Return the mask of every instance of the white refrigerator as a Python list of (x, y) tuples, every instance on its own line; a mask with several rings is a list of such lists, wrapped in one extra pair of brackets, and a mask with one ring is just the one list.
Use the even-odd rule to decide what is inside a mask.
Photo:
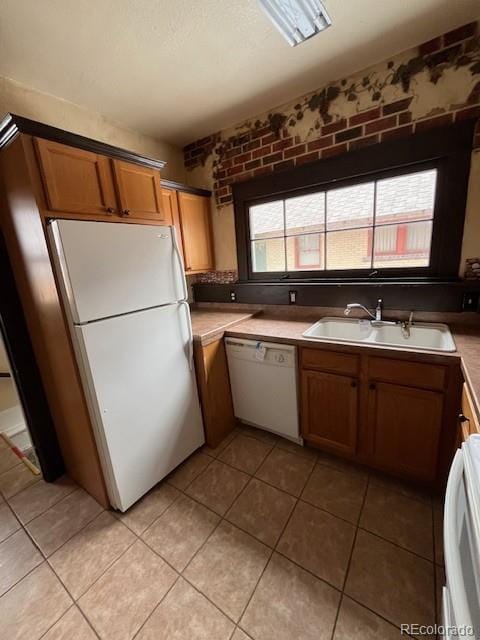
[(184, 271), (173, 227), (53, 219), (49, 225), (49, 237), (59, 284), (67, 314), (77, 359), (112, 506), (123, 512), (205, 442), (193, 363), (193, 340)]

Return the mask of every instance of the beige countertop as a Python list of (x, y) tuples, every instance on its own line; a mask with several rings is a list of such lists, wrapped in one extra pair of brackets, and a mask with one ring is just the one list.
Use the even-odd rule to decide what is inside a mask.
[(231, 311), (205, 310), (201, 309), (197, 310), (193, 309), (191, 315), (192, 325), (194, 340), (203, 344), (206, 344), (222, 337), (227, 328), (252, 317), (252, 313), (247, 312)]
[[(408, 350), (374, 345), (368, 346), (349, 343), (333, 343), (308, 340), (303, 337), (302, 333), (320, 317), (290, 318), (282, 318), (277, 314), (270, 316), (264, 313), (210, 310), (192, 310), (192, 322), (195, 340), (206, 344), (223, 336), (289, 343), (308, 347), (314, 344), (320, 348), (362, 353), (368, 352), (372, 354), (381, 352), (385, 355), (391, 355), (398, 358), (412, 358), (412, 352)], [(462, 370), (470, 391), (477, 413), (480, 418), (480, 326), (465, 326), (454, 324), (450, 326), (458, 351), (452, 353), (428, 352), (414, 352), (415, 358), (419, 360), (446, 362), (452, 358), (460, 358)]]

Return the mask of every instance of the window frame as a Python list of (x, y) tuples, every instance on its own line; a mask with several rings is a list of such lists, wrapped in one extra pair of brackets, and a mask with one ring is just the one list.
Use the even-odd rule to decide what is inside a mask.
[[(452, 279), (458, 277), (474, 126), (474, 120), (460, 123), (413, 135), (397, 140), (392, 140), (286, 171), (268, 174), (252, 180), (233, 185), (239, 280), (244, 282), (341, 281), (371, 281), (372, 278), (389, 281)], [(260, 272), (253, 272), (250, 245), (249, 212), (250, 206), (332, 189), (406, 174), (436, 168), (437, 173), (430, 261), (429, 267), (405, 267), (328, 270), (315, 270)]]

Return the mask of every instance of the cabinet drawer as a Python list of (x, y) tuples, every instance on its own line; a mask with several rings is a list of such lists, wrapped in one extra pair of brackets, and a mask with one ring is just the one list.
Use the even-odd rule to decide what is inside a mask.
[(301, 367), (304, 369), (310, 369), (328, 371), (336, 373), (342, 373), (348, 375), (357, 376), (359, 368), (359, 356), (352, 354), (338, 352), (319, 349), (301, 348)]
[(443, 390), (445, 386), (446, 376), (446, 367), (438, 365), (384, 358), (370, 357), (368, 360), (368, 373), (370, 379), (401, 384), (408, 386), (428, 389)]

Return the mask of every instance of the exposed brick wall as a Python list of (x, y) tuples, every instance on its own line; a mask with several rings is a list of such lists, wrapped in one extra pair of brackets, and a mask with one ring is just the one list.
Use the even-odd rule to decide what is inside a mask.
[[(343, 80), (303, 98), (294, 106), (241, 125), (230, 135), (218, 132), (184, 147), (185, 165), (188, 171), (206, 167), (211, 174), (211, 183), (218, 208), (232, 203), (231, 184), (264, 174), (284, 170), (380, 142), (470, 118), (480, 118), (480, 39), (478, 35), (478, 23), (471, 23), (420, 45), (410, 58), (397, 59), (383, 63), (381, 81), (375, 71), (367, 72), (363, 79)], [(463, 73), (468, 83), (468, 93), (462, 102), (439, 106), (433, 103), (422, 109), (415, 106), (419, 81), (433, 85), (451, 78), (453, 73)], [(298, 133), (299, 125), (304, 116), (312, 117), (312, 112), (316, 116), (306, 135)], [(480, 127), (476, 127), (475, 146), (480, 147)], [(394, 100), (390, 99), (392, 86), (398, 92)], [(333, 113), (336, 104), (341, 106), (340, 115)]]

